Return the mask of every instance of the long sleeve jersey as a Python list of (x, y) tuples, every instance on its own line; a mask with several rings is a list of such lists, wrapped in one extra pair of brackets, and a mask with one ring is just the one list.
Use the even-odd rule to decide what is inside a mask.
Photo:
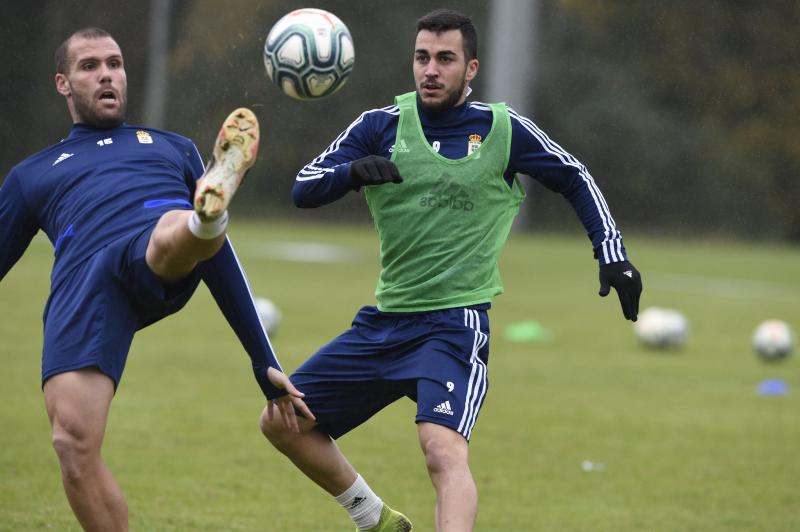
[[(549, 189), (562, 195), (570, 202), (590, 238), (595, 254), (601, 265), (627, 260), (621, 234), (617, 228), (605, 199), (585, 166), (553, 141), (530, 120), (510, 109), (512, 134), (509, 163), (504, 176), (509, 185), (517, 173), (527, 175), (537, 180)], [(321, 154), (302, 169), (297, 176), (293, 189), (293, 200), (296, 206), (303, 208), (316, 207), (335, 201), (350, 191), (361, 189), (350, 177), (350, 162), (369, 155), (377, 155), (390, 158), (395, 143), (399, 114), (398, 106), (392, 106), (366, 111), (347, 127)], [(486, 138), (492, 126), (492, 113), (485, 103), (468, 101), (459, 106), (436, 113), (427, 112), (418, 105), (424, 135), (434, 150), (449, 159), (459, 159), (469, 154), (481, 140)]]
[[(53, 245), (55, 258), (51, 275), (51, 291), (55, 291), (69, 272), (100, 249), (119, 238), (152, 225), (168, 210), (190, 208), (196, 181), (203, 174), (204, 166), (195, 145), (188, 139), (170, 132), (124, 124), (111, 129), (99, 129), (75, 123), (66, 139), (27, 158), (11, 170), (0, 189), (0, 281), (20, 258), (37, 232), (42, 229)], [(222, 249), (211, 259), (199, 265), (202, 278), (251, 359), (254, 373), (263, 392), (270, 398), (281, 394), (267, 379), (267, 367), (280, 367), (257, 313), (247, 279), (227, 238)]]

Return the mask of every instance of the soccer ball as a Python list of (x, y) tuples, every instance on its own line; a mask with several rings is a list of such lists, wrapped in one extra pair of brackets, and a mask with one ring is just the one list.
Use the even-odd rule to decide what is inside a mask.
[(284, 93), (293, 98), (303, 100), (322, 98), (334, 93), (344, 85), (354, 66), (354, 46), (350, 32), (341, 20), (331, 13), (320, 9), (305, 8), (293, 11), (284, 16), (271, 28), (264, 45), (263, 60), (267, 75)]
[(269, 299), (260, 297), (256, 297), (254, 300), (257, 312), (264, 328), (268, 335), (272, 335), (276, 332), (281, 321), (281, 313), (275, 304)]
[(634, 332), (639, 341), (645, 346), (656, 349), (681, 348), (686, 342), (689, 334), (689, 323), (685, 316), (677, 310), (667, 309), (656, 307), (650, 307), (639, 314), (638, 319), (634, 324)]
[(756, 329), (752, 338), (752, 344), (755, 351), (763, 360), (774, 361), (783, 359), (790, 355), (793, 349), (793, 345), (794, 341), (792, 331), (786, 322), (775, 319), (762, 322)]

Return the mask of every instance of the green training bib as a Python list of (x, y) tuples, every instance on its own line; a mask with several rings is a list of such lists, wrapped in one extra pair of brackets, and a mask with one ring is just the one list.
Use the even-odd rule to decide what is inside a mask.
[(466, 157), (454, 161), (436, 153), (425, 138), (417, 111), (416, 92), (395, 97), (400, 111), (396, 138), (391, 157), (405, 180), (400, 184), (387, 184), (365, 187), (365, 195), (380, 239), (381, 271), (375, 294), (380, 310), (388, 312), (426, 311), (485, 303), (503, 291), (497, 261), (525, 193), (516, 177), (510, 189), (503, 176), (508, 164), (511, 140), (511, 122), (505, 103), (489, 104), (494, 119), (486, 140), (474, 135), (463, 141), (471, 143)]

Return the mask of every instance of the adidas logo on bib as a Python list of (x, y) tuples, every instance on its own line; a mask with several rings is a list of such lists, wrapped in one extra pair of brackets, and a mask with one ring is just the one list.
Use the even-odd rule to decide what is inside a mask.
[(442, 175), (441, 180), (432, 190), (420, 197), (419, 204), (422, 207), (435, 208), (444, 208), (452, 210), (468, 211), (472, 211), (475, 206), (470, 197), (466, 189), (456, 182), (448, 175)]
[(455, 415), (451, 408), (449, 401), (445, 401), (437, 406), (433, 410), (434, 412), (449, 415)]
[(389, 152), (392, 153), (396, 151), (399, 153), (409, 153), (410, 151), (404, 139), (400, 139), (400, 142), (395, 145), (391, 146)]

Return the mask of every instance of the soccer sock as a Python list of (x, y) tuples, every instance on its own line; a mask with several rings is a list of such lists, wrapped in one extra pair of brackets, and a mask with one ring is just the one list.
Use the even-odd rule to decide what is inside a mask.
[(206, 221), (202, 221), (196, 212), (192, 213), (188, 220), (188, 227), (191, 233), (200, 239), (207, 240), (211, 240), (219, 236), (224, 233), (227, 227), (229, 218), (227, 209), (222, 215), (214, 220)]
[(375, 494), (359, 474), (356, 480), (350, 488), (335, 498), (346, 510), (359, 529), (363, 531), (376, 526), (379, 520), (383, 506), (382, 500)]

